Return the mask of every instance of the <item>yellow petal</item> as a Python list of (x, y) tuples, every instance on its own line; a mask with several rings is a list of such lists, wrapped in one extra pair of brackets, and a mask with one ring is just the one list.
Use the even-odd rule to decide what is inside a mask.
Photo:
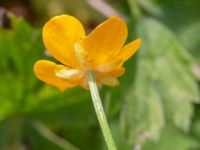
[(115, 59), (119, 59), (124, 61), (123, 62), (127, 60), (133, 55), (134, 55), (136, 51), (137, 51), (141, 44), (141, 39), (137, 39), (128, 44), (123, 47)]
[(43, 40), (46, 47), (50, 54), (56, 58), (59, 61), (64, 64), (68, 66), (72, 66), (73, 67), (77, 66), (77, 64), (75, 56), (74, 46), (75, 42), (79, 40), (84, 37), (85, 37), (85, 32), (83, 27), (81, 23), (75, 18), (71, 16), (65, 15), (60, 15), (62, 16), (58, 16), (54, 17), (48, 21), (45, 25), (43, 29)]
[(106, 64), (102, 64), (95, 67), (94, 70), (101, 73), (107, 73), (112, 71), (117, 68), (119, 68), (117, 67), (121, 64), (122, 60), (109, 60), (111, 61)]
[(70, 70), (70, 69), (62, 65), (58, 65), (50, 61), (44, 60), (40, 60), (36, 62), (34, 66), (34, 71), (38, 79), (39, 79), (51, 85), (55, 86), (61, 90), (62, 91), (68, 88), (74, 87), (75, 86), (79, 84), (80, 80), (79, 78), (74, 79), (73, 77), (73, 80), (68, 79), (64, 79), (57, 76), (56, 73), (60, 70)]
[(119, 80), (118, 82), (117, 78), (109, 77), (104, 77), (106, 78), (101, 78), (100, 81), (101, 83), (109, 86), (115, 86), (119, 85)]
[(122, 75), (125, 71), (125, 68), (123, 67), (118, 67), (120, 68), (116, 68), (116, 69), (102, 75), (102, 76), (106, 77), (104, 76), (117, 77), (118, 77)]
[(127, 37), (128, 31), (127, 32), (127, 27), (124, 21), (118, 17), (114, 16), (113, 16), (101, 24), (95, 29), (81, 42), (83, 47), (88, 53), (87, 60), (93, 62), (95, 66), (106, 62), (111, 59), (109, 58), (116, 53), (119, 49), (121, 49)]
[(115, 78), (120, 76), (125, 72), (125, 68), (124, 67), (121, 67), (117, 68), (111, 71), (102, 73), (100, 72), (96, 74), (96, 77), (98, 81), (102, 78), (111, 78), (109, 77)]
[(115, 86), (119, 85), (119, 80), (118, 82), (117, 77), (121, 76), (125, 71), (125, 68), (123, 67), (119, 67), (121, 68), (117, 68), (109, 72), (105, 73), (100, 73), (96, 75), (97, 81), (97, 82), (110, 86)]

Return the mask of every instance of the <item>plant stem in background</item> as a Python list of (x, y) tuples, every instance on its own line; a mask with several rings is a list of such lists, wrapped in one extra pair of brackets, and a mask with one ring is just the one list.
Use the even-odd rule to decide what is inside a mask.
[(129, 5), (131, 12), (132, 16), (135, 20), (139, 19), (141, 15), (141, 11), (139, 7), (138, 0), (128, 0)]
[(111, 132), (108, 125), (104, 111), (101, 100), (99, 94), (95, 79), (95, 78), (92, 72), (89, 72), (87, 76), (90, 90), (91, 95), (93, 102), (93, 103), (96, 113), (99, 123), (103, 133), (104, 138), (106, 142), (107, 146), (109, 150), (116, 150), (116, 147), (114, 141), (112, 137)]
[(43, 124), (39, 121), (34, 121), (33, 125), (38, 131), (41, 135), (53, 143), (62, 148), (68, 150), (80, 150), (80, 149), (76, 147), (67, 141), (58, 136), (51, 131)]
[(21, 127), (21, 120), (17, 117), (11, 117), (13, 118), (9, 118), (6, 124), (6, 143), (5, 147), (6, 145), (5, 149), (8, 150), (20, 150), (22, 145), (20, 144), (22, 144), (21, 141), (21, 135), (20, 131)]

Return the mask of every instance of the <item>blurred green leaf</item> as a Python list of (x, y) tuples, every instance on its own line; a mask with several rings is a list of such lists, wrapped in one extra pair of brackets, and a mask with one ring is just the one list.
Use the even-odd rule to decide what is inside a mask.
[[(0, 51), (2, 58), (2, 63), (0, 64), (0, 68), (2, 72), (0, 80), (2, 84), (0, 86), (0, 90), (2, 97), (1, 101), (1, 106), (5, 106), (8, 113), (14, 113), (22, 110), (20, 105), (24, 105), (24, 101), (29, 101), (24, 97), (31, 93), (29, 90), (32, 90), (31, 84), (38, 84), (38, 82), (33, 75), (33, 65), (37, 58), (39, 58), (44, 52), (39, 50), (43, 49), (41, 40), (38, 38), (40, 35), (38, 31), (31, 28), (31, 26), (26, 23), (22, 18), (17, 18), (10, 14), (9, 14), (12, 24), (12, 28), (8, 30), (0, 29), (0, 44), (1, 46)], [(35, 48), (38, 48), (39, 52), (35, 52)], [(3, 111), (5, 109), (2, 107)]]
[(199, 50), (200, 44), (200, 19), (198, 20), (197, 21), (197, 22), (191, 24), (181, 30), (178, 34), (178, 36), (181, 41), (186, 48), (192, 55), (196, 60), (199, 64), (200, 62), (200, 58), (199, 60), (200, 56)]
[(173, 31), (177, 33), (177, 35), (181, 41), (182, 43), (187, 49), (194, 57), (199, 63), (199, 52), (198, 54), (199, 48), (200, 39), (199, 37), (200, 33), (200, 29), (199, 25), (200, 21), (200, 1), (196, 0), (184, 0), (180, 2), (179, 0), (148, 0), (150, 1), (144, 0), (140, 0), (142, 1), (138, 1), (140, 5), (145, 12), (150, 15), (152, 15), (157, 18), (170, 27)]
[(147, 0), (141, 0), (143, 1), (138, 1), (139, 5), (148, 13), (157, 17), (165, 23), (174, 29), (179, 30), (182, 28), (186, 27), (190, 24), (194, 23), (200, 19), (199, 12), (200, 14), (200, 1), (196, 0), (182, 0), (181, 2), (178, 0), (151, 0), (145, 1)]
[(198, 142), (193, 138), (187, 134), (183, 133), (172, 126), (169, 126), (163, 130), (163, 135), (161, 139), (155, 143), (151, 143), (151, 142), (144, 144), (143, 149), (146, 150), (152, 149), (157, 150), (167, 150), (171, 149), (182, 150), (187, 150), (192, 149), (196, 150), (200, 148)]
[(198, 86), (195, 78), (191, 70), (192, 59), (169, 29), (154, 19), (148, 18), (143, 18), (137, 26), (138, 37), (141, 37), (142, 41), (142, 47), (138, 53), (136, 72), (133, 71), (133, 66), (129, 65), (127, 68), (127, 78), (134, 74), (135, 74), (134, 80), (131, 85), (130, 80), (125, 86), (126, 88), (124, 92), (125, 104), (122, 110), (125, 118), (125, 127), (127, 134), (130, 143), (139, 142), (145, 139), (140, 139), (141, 135), (146, 135), (146, 139), (150, 138), (151, 139), (158, 140), (165, 123), (163, 122), (173, 122), (178, 127), (185, 131), (188, 131), (190, 126), (191, 120), (193, 113), (192, 102), (199, 102)]
[[(7, 119), (14, 120), (19, 117), (26, 124), (19, 127), (20, 132), (24, 133), (19, 136), (23, 139), (25, 136), (29, 142), (35, 139), (29, 139), (29, 132), (24, 131), (23, 126), (30, 126), (29, 122), (36, 119), (51, 125), (52, 128), (65, 129), (69, 133), (69, 129), (73, 126), (74, 130), (83, 130), (83, 138), (86, 133), (85, 128), (97, 127), (97, 120), (92, 105), (92, 101), (89, 100), (90, 97), (89, 92), (79, 88), (76, 88), (62, 92), (57, 89), (38, 80), (33, 73), (33, 67), (35, 62), (42, 58), (51, 59), (53, 58), (45, 56), (45, 50), (41, 38), (41, 31), (33, 28), (25, 21), (21, 18), (18, 18), (10, 14), (12, 28), (8, 30), (0, 29), (0, 56), (1, 60), (0, 67), (1, 72), (0, 79), (0, 96), (1, 94), (0, 102), (1, 106), (0, 113), (0, 120), (7, 122)], [(74, 138), (72, 133), (63, 135), (70, 138), (75, 143), (81, 143), (79, 137), (78, 139)], [(41, 140), (41, 142), (36, 142), (48, 148), (49, 142), (42, 142), (46, 140)], [(92, 134), (84, 141), (89, 143)], [(96, 134), (100, 131), (95, 130), (94, 134)], [(57, 145), (50, 148), (56, 149)], [(15, 126), (15, 124), (11, 124), (11, 126)], [(43, 149), (41, 145), (39, 149)], [(35, 145), (33, 142), (33, 149)], [(41, 135), (36, 135), (37, 137)], [(85, 147), (87, 147), (87, 143)]]

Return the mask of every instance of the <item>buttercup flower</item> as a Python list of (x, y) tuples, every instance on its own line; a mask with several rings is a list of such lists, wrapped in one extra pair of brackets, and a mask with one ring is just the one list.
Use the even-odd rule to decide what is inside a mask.
[(123, 74), (125, 70), (123, 63), (133, 55), (140, 46), (141, 40), (139, 39), (135, 40), (128, 44), (123, 47), (127, 37), (128, 32), (127, 27), (124, 21), (117, 16), (113, 16), (98, 26), (86, 37), (85, 31), (81, 23), (75, 18), (71, 16), (67, 15), (63, 15), (54, 17), (48, 21), (45, 25), (43, 29), (43, 39), (45, 46), (50, 54), (62, 64), (57, 64), (53, 62), (46, 60), (40, 60), (35, 63), (34, 67), (34, 71), (37, 77), (41, 80), (58, 88), (63, 91), (64, 90), (75, 86), (80, 85), (86, 89), (88, 85), (87, 80), (87, 73), (91, 70), (94, 74), (98, 85), (105, 84), (105, 85), (114, 86), (119, 84), (117, 78)]

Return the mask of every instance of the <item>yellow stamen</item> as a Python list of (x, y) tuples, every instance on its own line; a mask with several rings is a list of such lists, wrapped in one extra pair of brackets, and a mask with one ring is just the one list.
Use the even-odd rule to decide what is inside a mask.
[(75, 69), (68, 70), (62, 69), (63, 70), (55, 71), (56, 76), (60, 78), (67, 79), (75, 79), (80, 78), (83, 74), (83, 72), (79, 70)]
[(79, 63), (80, 67), (85, 68), (91, 68), (88, 66), (90, 66), (88, 62), (87, 61), (86, 56), (87, 58), (87, 53), (86, 52), (83, 48), (82, 46), (81, 48), (81, 46), (77, 41), (74, 46), (75, 51), (75, 55)]

